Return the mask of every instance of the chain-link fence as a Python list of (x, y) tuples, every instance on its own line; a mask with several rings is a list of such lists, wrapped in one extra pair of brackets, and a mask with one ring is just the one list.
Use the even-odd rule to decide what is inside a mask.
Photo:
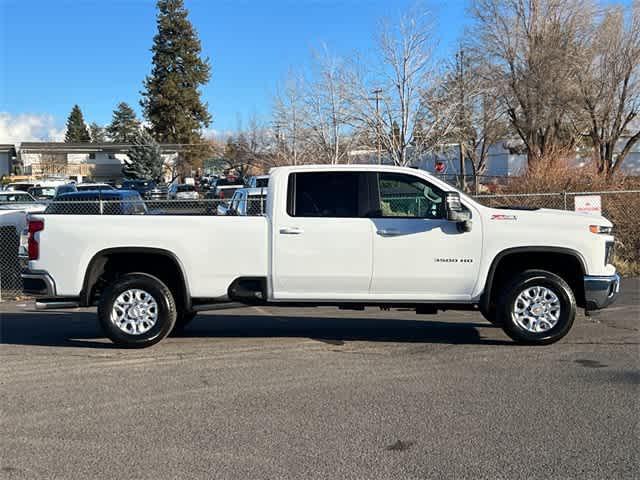
[[(27, 208), (31, 212), (49, 215), (132, 215), (252, 216), (264, 215), (266, 208), (266, 198), (265, 194), (247, 195), (235, 195), (229, 199), (206, 199), (143, 200), (137, 195), (110, 200), (41, 201), (28, 205), (16, 205), (10, 202), (0, 204), (0, 212), (10, 208), (18, 210)], [(615, 229), (617, 257), (625, 261), (640, 262), (640, 230), (637, 225), (640, 214), (640, 190), (629, 191), (540, 193), (534, 194), (477, 195), (476, 200), (489, 207), (523, 207), (574, 210), (576, 197), (583, 195), (600, 195), (602, 202), (602, 214), (614, 223)], [(23, 210), (21, 220), (4, 225), (0, 223), (0, 298), (6, 299), (19, 295), (22, 289), (20, 272), (24, 265), (18, 254), (20, 237), (26, 215)], [(387, 216), (441, 218), (443, 205), (436, 198), (420, 197), (405, 198), (402, 194), (382, 197), (380, 214)], [(334, 209), (339, 212), (339, 205)]]

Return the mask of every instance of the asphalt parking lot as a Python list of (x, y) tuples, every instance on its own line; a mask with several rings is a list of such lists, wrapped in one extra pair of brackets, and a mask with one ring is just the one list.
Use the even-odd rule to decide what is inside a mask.
[(34, 479), (284, 478), (388, 479), (461, 478), (519, 479), (544, 478), (617, 479), (640, 478), (640, 280), (626, 280), (620, 301), (609, 310), (589, 319), (580, 314), (571, 333), (560, 343), (546, 347), (518, 347), (474, 312), (450, 312), (434, 316), (418, 316), (408, 311), (341, 311), (331, 308), (288, 309), (250, 308), (199, 315), (182, 336), (170, 338), (148, 350), (119, 350), (102, 338), (92, 311), (34, 312), (29, 304), (0, 304), (2, 432), (0, 478)]

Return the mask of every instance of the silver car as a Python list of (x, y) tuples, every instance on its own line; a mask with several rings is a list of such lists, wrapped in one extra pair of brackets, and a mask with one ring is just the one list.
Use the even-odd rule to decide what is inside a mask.
[(45, 204), (37, 202), (35, 198), (27, 192), (15, 191), (0, 191), (0, 210), (16, 210), (25, 211), (31, 213), (36, 213), (43, 212), (46, 208)]
[(170, 200), (196, 200), (200, 197), (194, 185), (184, 184), (174, 184), (169, 187), (167, 198)]

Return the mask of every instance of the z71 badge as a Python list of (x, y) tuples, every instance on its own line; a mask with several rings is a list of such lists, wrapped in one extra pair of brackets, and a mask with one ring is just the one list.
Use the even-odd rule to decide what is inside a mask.
[(517, 219), (518, 218), (514, 215), (497, 214), (493, 214), (490, 219), (493, 220), (503, 220), (516, 221)]

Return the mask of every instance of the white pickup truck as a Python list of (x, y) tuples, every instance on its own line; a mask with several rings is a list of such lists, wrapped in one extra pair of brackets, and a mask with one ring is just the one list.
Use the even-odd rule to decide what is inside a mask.
[(485, 207), (422, 170), (382, 166), (297, 166), (272, 169), (269, 182), (265, 216), (31, 215), (26, 242), (30, 260), (23, 275), (25, 292), (39, 296), (38, 308), (60, 308), (97, 306), (98, 317), (105, 334), (118, 345), (137, 347), (150, 346), (190, 321), (198, 311), (218, 308), (226, 303), (333, 306), (358, 309), (368, 306), (415, 308), (418, 314), (450, 309), (477, 310), (516, 341), (533, 344), (549, 344), (562, 338), (571, 328), (577, 307), (590, 311), (608, 306), (618, 295), (620, 280), (611, 261), (613, 249), (612, 223), (602, 217), (548, 209), (498, 209)]

